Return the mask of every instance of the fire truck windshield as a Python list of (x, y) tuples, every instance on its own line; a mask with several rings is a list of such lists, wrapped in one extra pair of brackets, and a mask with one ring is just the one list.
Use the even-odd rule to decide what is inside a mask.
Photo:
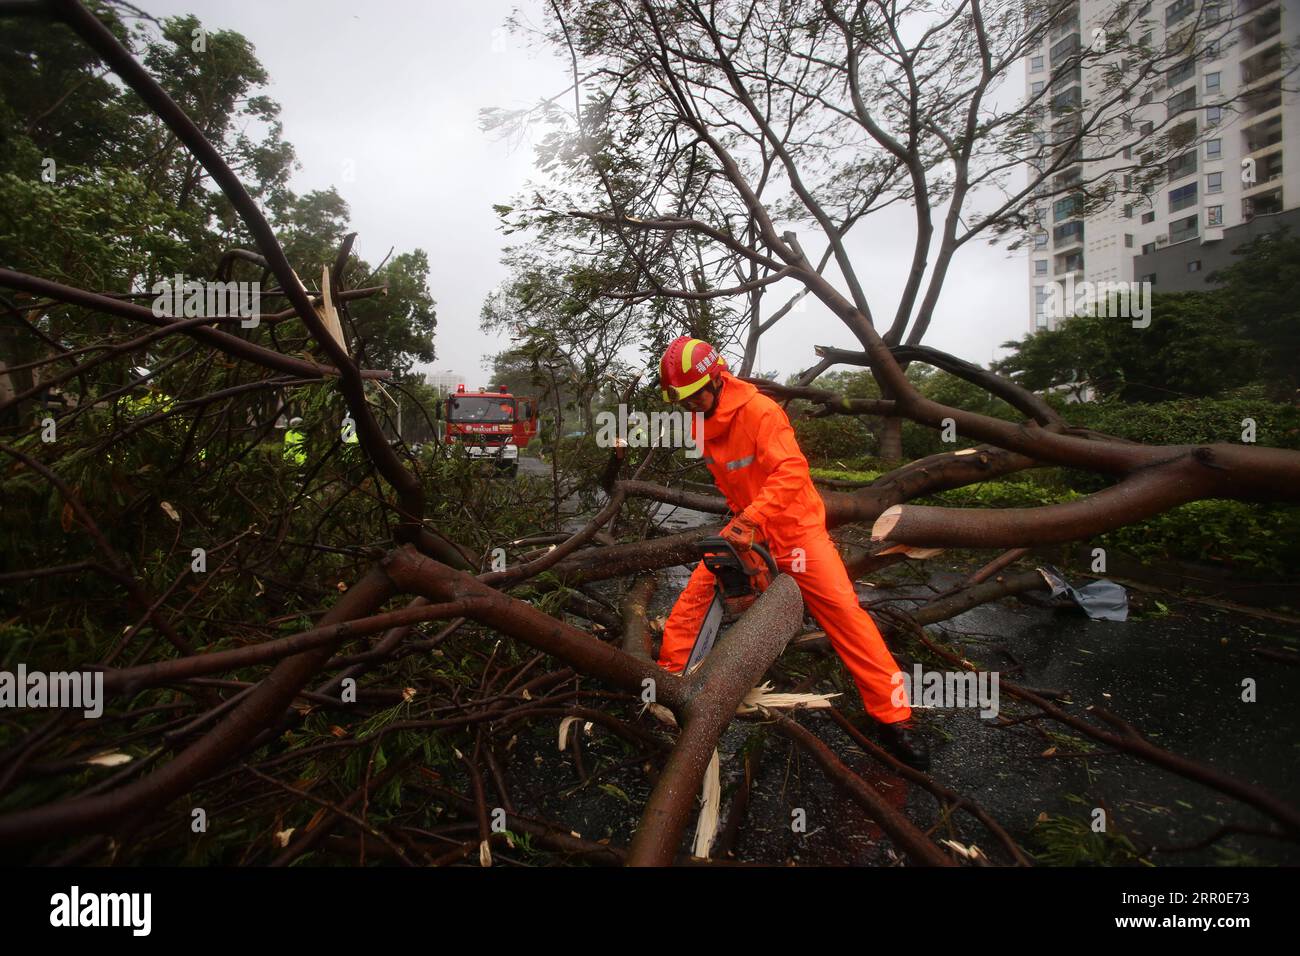
[(449, 420), (453, 422), (498, 423), (511, 423), (514, 419), (514, 401), (508, 398), (460, 395), (450, 398)]

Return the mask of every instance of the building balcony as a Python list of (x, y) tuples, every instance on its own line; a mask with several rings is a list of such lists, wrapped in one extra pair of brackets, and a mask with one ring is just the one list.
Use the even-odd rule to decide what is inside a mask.
[(1242, 135), (1250, 139), (1263, 139), (1272, 135), (1272, 130), (1276, 127), (1280, 135), (1282, 115), (1282, 110), (1280, 104), (1272, 109), (1261, 112), (1255, 115), (1241, 120), (1239, 125)]
[(1280, 182), (1284, 175), (1281, 150), (1268, 155), (1264, 160), (1256, 162), (1256, 182), (1250, 186), (1243, 183), (1242, 197), (1250, 197), (1271, 192), (1275, 188), (1280, 188)]
[(1081, 105), (1081, 90), (1079, 86), (1074, 86), (1053, 96), (1050, 103), (1050, 110), (1053, 117), (1077, 113)]
[(1240, 29), (1239, 41), (1243, 50), (1243, 59), (1253, 55), (1254, 49), (1280, 36), (1281, 30), (1281, 8), (1279, 3), (1271, 3), (1260, 8), (1255, 15), (1244, 21)]
[(1283, 75), (1280, 65), (1266, 72), (1252, 73), (1243, 69), (1242, 74), (1242, 82), (1241, 93), (1247, 93), (1257, 90), (1272, 87), (1280, 88)]
[(1275, 110), (1280, 110), (1282, 103), (1282, 91), (1280, 79), (1264, 83), (1241, 98), (1241, 108), (1243, 128), (1271, 113)]
[(1050, 49), (1048, 64), (1053, 69), (1066, 59), (1075, 55), (1080, 49), (1080, 36), (1078, 32), (1073, 32), (1054, 43)]
[(1079, 28), (1078, 6), (1059, 15), (1050, 32), (1050, 38), (1054, 41), (1072, 32), (1077, 33)]
[(1243, 148), (1243, 158), (1250, 158), (1255, 160), (1258, 168), (1267, 162), (1271, 157), (1276, 156), (1280, 158), (1283, 148), (1280, 135), (1269, 143), (1249, 149), (1249, 144)]
[(1241, 57), (1240, 63), (1242, 82), (1245, 85), (1253, 84), (1282, 70), (1283, 64), (1281, 43), (1266, 46), (1254, 55)]
[(1053, 250), (1059, 254), (1068, 253), (1076, 249), (1082, 249), (1084, 241), (1084, 224), (1082, 220), (1075, 220), (1053, 228)]
[(1243, 222), (1248, 222), (1257, 216), (1275, 214), (1283, 211), (1282, 187), (1278, 184), (1267, 191), (1242, 198), (1242, 216)]

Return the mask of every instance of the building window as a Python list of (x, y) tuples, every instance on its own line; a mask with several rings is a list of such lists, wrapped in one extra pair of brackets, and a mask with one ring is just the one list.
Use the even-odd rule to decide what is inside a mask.
[(1205, 80), (1205, 84), (1207, 93), (1219, 92), (1220, 88), (1220, 80), (1221, 74), (1218, 72), (1206, 73)]
[(1171, 26), (1180, 21), (1190, 14), (1193, 10), (1195, 5), (1195, 0), (1176, 0), (1176, 2), (1170, 5), (1165, 8), (1165, 17), (1166, 27)]
[(1196, 204), (1197, 198), (1197, 183), (1193, 182), (1169, 192), (1169, 212), (1175, 212)]
[(1125, 233), (1125, 248), (1133, 248), (1134, 238), (1133, 234), (1129, 234)]
[(1218, 59), (1220, 54), (1219, 49), (1219, 41), (1216, 39), (1207, 42), (1204, 49), (1204, 53), (1205, 59), (1210, 60)]
[(1206, 156), (1211, 159), (1215, 159), (1221, 157), (1221, 139), (1211, 139), (1206, 142)]
[(1212, 194), (1222, 192), (1222, 172), (1207, 173), (1206, 180), (1206, 194)]
[(1141, 248), (1141, 254), (1146, 255), (1155, 251), (1155, 242), (1149, 242), (1143, 244)]
[(1039, 55), (1031, 57), (1030, 66), (1031, 72), (1041, 72), (1044, 68), (1044, 56)]
[(1133, 208), (1132, 204), (1125, 204), (1123, 207), (1123, 218), (1128, 219), (1132, 219), (1132, 214)]
[(1123, 149), (1123, 158), (1128, 159), (1132, 159), (1132, 150), (1131, 146), (1125, 146)]
[(1078, 204), (1077, 197), (1073, 196), (1068, 196), (1056, 201), (1053, 206), (1053, 222), (1060, 222), (1075, 215)]
[(1082, 271), (1084, 267), (1084, 260), (1082, 252), (1076, 252), (1068, 255), (1062, 259), (1058, 258), (1056, 270), (1056, 274), (1061, 275), (1069, 272)]
[(1054, 115), (1068, 113), (1078, 108), (1081, 103), (1081, 92), (1079, 86), (1071, 86), (1070, 88), (1058, 93), (1051, 98), (1051, 110)]
[(1034, 274), (1037, 276), (1047, 275), (1048, 271), (1048, 261), (1044, 259), (1036, 259), (1034, 262)]
[(1137, 17), (1142, 17), (1149, 13), (1153, 4), (1148, 0), (1148, 2), (1144, 3), (1137, 12)]
[(1183, 90), (1167, 98), (1166, 102), (1167, 110), (1167, 115), (1171, 117), (1195, 106), (1196, 102), (1196, 90), (1194, 86)]
[(1045, 286), (1039, 285), (1034, 287), (1035, 293), (1035, 315), (1037, 328), (1047, 328), (1047, 320), (1045, 304), (1049, 297), (1048, 289)]
[(1210, 4), (1206, 4), (1204, 8), (1204, 22), (1208, 25), (1218, 23), (1221, 18), (1221, 7), (1217, 2)]
[(1031, 84), (1031, 95), (1035, 96), (1041, 93), (1045, 86), (1045, 81), (1033, 81)]
[(1207, 227), (1220, 227), (1223, 225), (1222, 206), (1211, 206), (1207, 208)]
[(1141, 218), (1141, 222), (1145, 225), (1154, 221), (1155, 215), (1154, 211), (1149, 211), (1151, 212), (1144, 213)]
[(1187, 261), (1187, 272), (1197, 272), (1201, 270), (1201, 260), (1197, 259)]
[(1196, 150), (1192, 149), (1172, 158), (1168, 162), (1168, 179), (1172, 181), (1195, 172), (1197, 168)]
[(1147, 274), (1140, 277), (1139, 281), (1142, 282), (1148, 283), (1153, 286), (1156, 284), (1156, 273)]
[(1198, 234), (1198, 216), (1194, 214), (1188, 217), (1171, 222), (1169, 228), (1169, 242), (1173, 244), (1196, 238)]
[(1209, 126), (1217, 126), (1221, 121), (1221, 107), (1217, 106), (1211, 106), (1206, 108), (1206, 124)]
[(1078, 219), (1064, 224), (1053, 229), (1053, 241), (1058, 248), (1077, 243), (1082, 243), (1083, 239), (1084, 223)]
[(1048, 238), (1047, 233), (1044, 232), (1035, 234), (1034, 239), (1034, 248), (1039, 249), (1046, 248), (1048, 243)]
[(1195, 72), (1195, 57), (1188, 57), (1176, 65), (1167, 72), (1167, 83), (1170, 88), (1177, 86), (1186, 81), (1192, 78)]
[(1151, 120), (1143, 123), (1139, 128), (1139, 132), (1140, 136), (1145, 137), (1152, 135), (1154, 128), (1154, 124)]
[(1147, 90), (1139, 97), (1139, 105), (1146, 105), (1151, 103), (1154, 97), (1154, 90)]
[(1194, 117), (1189, 119), (1168, 130), (1169, 148), (1184, 147), (1192, 143), (1197, 134), (1197, 123)]

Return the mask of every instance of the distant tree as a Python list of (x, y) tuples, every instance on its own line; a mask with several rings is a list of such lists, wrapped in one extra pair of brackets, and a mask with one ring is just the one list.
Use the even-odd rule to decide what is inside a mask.
[(1232, 251), (1238, 262), (1208, 275), (1208, 280), (1219, 285), (1219, 300), (1224, 315), (1257, 350), (1263, 380), (1272, 396), (1280, 400), (1295, 401), (1300, 383), (1300, 255), (1300, 238), (1283, 229), (1262, 236)]
[(1128, 402), (1156, 402), (1183, 398), (1217, 396), (1254, 380), (1259, 373), (1258, 350), (1243, 334), (1244, 329), (1226, 314), (1221, 294), (1190, 292), (1159, 294), (1153, 297), (1150, 327), (1135, 329), (1129, 320), (1085, 315), (1066, 319), (1058, 328), (1027, 335), (1021, 341), (1003, 343), (1012, 353), (992, 365), (994, 371), (1010, 377), (1030, 390), (1062, 390), (1078, 401), (1091, 395)]

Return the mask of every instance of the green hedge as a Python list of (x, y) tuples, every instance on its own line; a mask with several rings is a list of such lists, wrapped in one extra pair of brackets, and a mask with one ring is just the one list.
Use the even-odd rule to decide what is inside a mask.
[(1241, 443), (1244, 419), (1254, 419), (1257, 445), (1300, 450), (1300, 407), (1249, 398), (1215, 399), (1203, 399), (1143, 404), (1126, 404), (1115, 402), (1064, 404), (1059, 406), (1062, 414), (1071, 424), (1092, 429), (1135, 441), (1157, 444), (1176, 444)]

